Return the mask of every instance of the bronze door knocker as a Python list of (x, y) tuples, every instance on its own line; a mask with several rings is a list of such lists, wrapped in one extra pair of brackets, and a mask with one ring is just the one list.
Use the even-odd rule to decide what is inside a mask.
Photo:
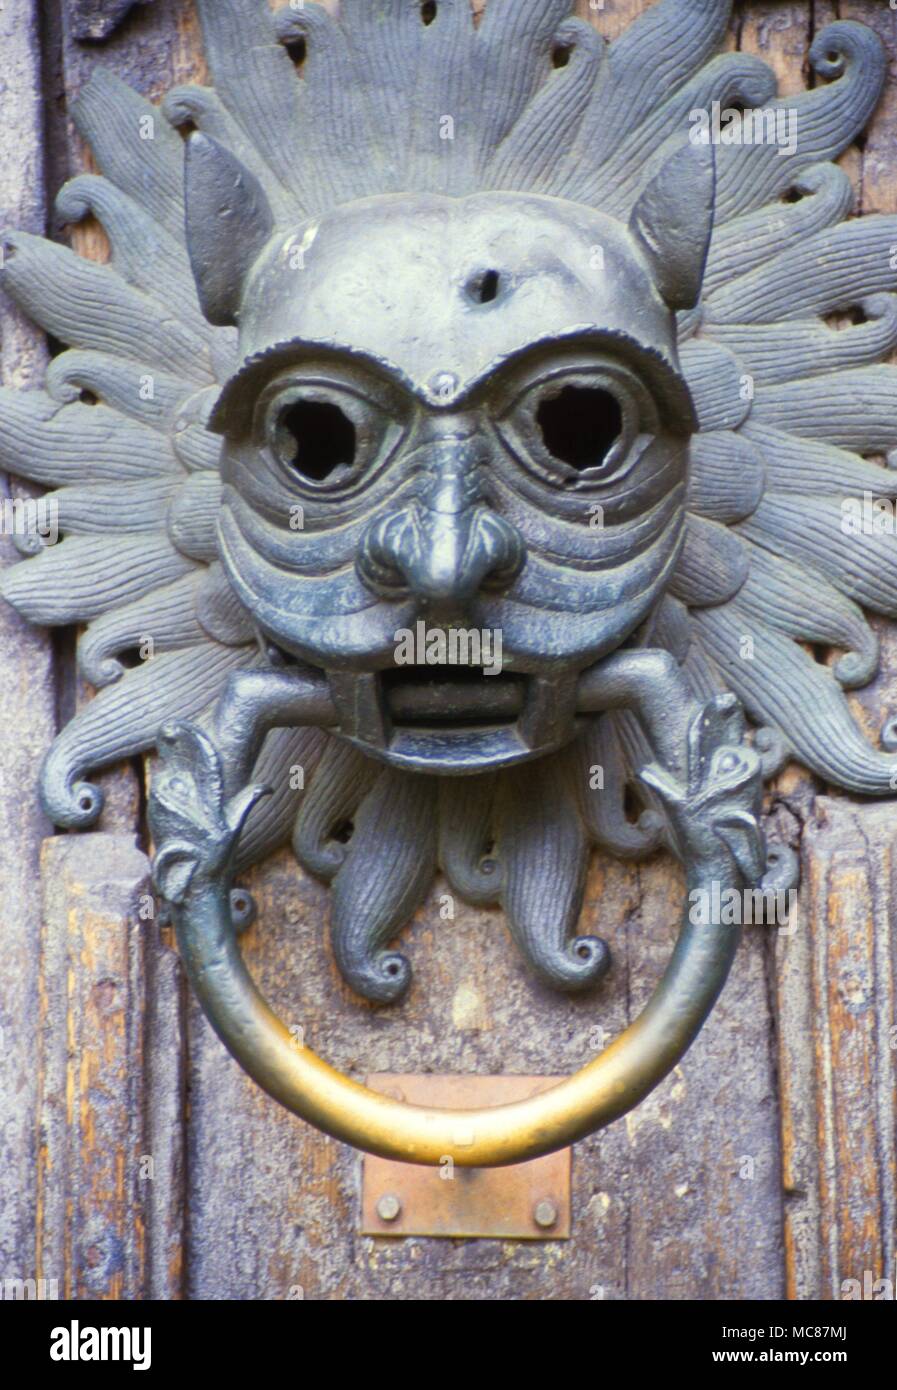
[[(870, 747), (843, 693), (873, 679), (879, 646), (864, 612), (897, 615), (897, 565), (883, 535), (847, 522), (856, 498), (894, 496), (896, 476), (873, 459), (897, 447), (897, 373), (881, 362), (897, 341), (897, 218), (853, 218), (850, 180), (833, 161), (864, 127), (880, 94), (886, 65), (880, 40), (860, 24), (837, 21), (817, 34), (809, 55), (819, 85), (783, 99), (766, 64), (742, 53), (717, 54), (729, 20), (729, 0), (660, 0), (609, 45), (562, 0), (490, 0), (478, 23), (467, 0), (341, 0), (336, 16), (313, 2), (270, 11), (265, 0), (197, 0), (213, 86), (174, 89), (158, 109), (99, 68), (73, 109), (102, 173), (74, 178), (58, 196), (64, 221), (96, 215), (113, 247), (109, 266), (22, 232), (4, 236), (3, 284), (62, 344), (41, 390), (0, 394), (0, 465), (49, 487), (62, 541), (22, 537), (26, 560), (5, 577), (5, 597), (36, 624), (83, 624), (77, 659), (98, 694), (58, 736), (41, 773), (45, 809), (60, 827), (88, 827), (101, 808), (89, 771), (157, 747), (149, 810), (158, 890), (172, 907), (184, 964), (209, 1019), (241, 1065), (288, 1109), (363, 1150), (421, 1164), (505, 1165), (552, 1151), (622, 1116), (671, 1070), (694, 1039), (730, 972), (740, 932), (718, 909), (723, 895), (794, 887), (795, 855), (767, 849), (760, 824), (762, 783), (793, 756), (836, 785), (869, 796), (894, 792), (894, 730)], [(332, 944), (340, 971), (359, 996), (395, 1006), (409, 988), (411, 962), (391, 945), (441, 871), (463, 899), (502, 906), (518, 949), (541, 981), (567, 992), (595, 987), (611, 965), (605, 942), (576, 932), (590, 847), (632, 857), (666, 845), (685, 865), (679, 944), (643, 1015), (578, 1075), (527, 1100), (485, 1111), (408, 1106), (342, 1076), (291, 1037), (248, 977), (237, 938), (251, 908), (236, 876), (289, 840), (302, 867), (332, 885)], [(839, 649), (834, 665), (815, 660), (808, 643)], [(858, 310), (856, 323), (836, 329), (830, 316)]]

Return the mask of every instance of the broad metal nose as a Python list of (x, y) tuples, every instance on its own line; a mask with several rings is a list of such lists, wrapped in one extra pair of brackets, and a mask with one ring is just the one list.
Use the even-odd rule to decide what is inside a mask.
[(517, 576), (525, 560), (525, 544), (516, 528), (485, 505), (482, 499), (482, 466), (486, 456), (483, 441), (474, 437), (440, 437), (425, 446), (424, 487), (416, 500), (371, 523), (362, 540), (356, 565), (363, 581), (374, 592), (385, 597), (417, 596), (430, 607), (463, 609), (480, 589), (503, 589)]

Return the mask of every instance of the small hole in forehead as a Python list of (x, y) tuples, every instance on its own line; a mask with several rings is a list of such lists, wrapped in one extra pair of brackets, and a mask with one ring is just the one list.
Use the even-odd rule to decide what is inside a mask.
[(431, 25), (437, 17), (437, 7), (436, 0), (425, 0), (421, 5), (420, 13), (422, 21), (425, 26)]
[(501, 273), (493, 268), (476, 272), (469, 280), (466, 287), (468, 296), (474, 303), (481, 304), (493, 303), (498, 297), (501, 287)]

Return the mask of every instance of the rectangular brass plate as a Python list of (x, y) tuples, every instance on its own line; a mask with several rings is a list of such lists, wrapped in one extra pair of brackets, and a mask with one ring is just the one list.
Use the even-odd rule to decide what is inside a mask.
[[(417, 1235), (436, 1237), (476, 1237), (539, 1240), (567, 1239), (570, 1235), (571, 1149), (524, 1163), (498, 1169), (471, 1169), (445, 1164), (442, 1169), (401, 1163), (365, 1154), (363, 1161), (361, 1233), (389, 1237)], [(380, 1073), (367, 1077), (368, 1087), (411, 1103), (453, 1109), (500, 1105), (523, 1099), (551, 1087), (562, 1078), (522, 1076), (441, 1076)]]

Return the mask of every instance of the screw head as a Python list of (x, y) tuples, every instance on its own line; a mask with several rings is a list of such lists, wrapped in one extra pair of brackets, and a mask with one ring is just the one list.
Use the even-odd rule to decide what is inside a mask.
[(383, 1222), (394, 1222), (399, 1216), (402, 1209), (401, 1202), (395, 1194), (384, 1194), (378, 1199), (376, 1211), (378, 1216)]
[(533, 1218), (536, 1225), (543, 1229), (548, 1229), (555, 1225), (558, 1219), (558, 1212), (556, 1204), (550, 1199), (545, 1198), (536, 1203), (533, 1210)]

